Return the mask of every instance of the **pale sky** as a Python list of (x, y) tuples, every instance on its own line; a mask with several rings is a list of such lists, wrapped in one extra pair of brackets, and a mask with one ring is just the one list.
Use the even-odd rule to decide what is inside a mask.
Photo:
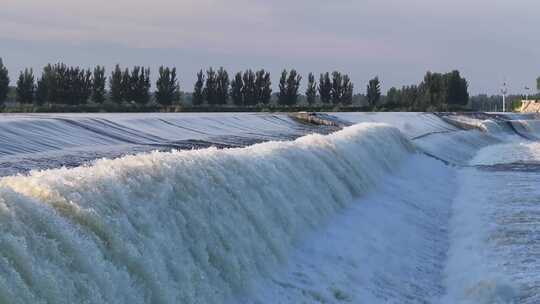
[(126, 66), (137, 64), (153, 67), (154, 73), (159, 65), (176, 66), (180, 72), (182, 90), (191, 91), (196, 72), (201, 68), (225, 66), (231, 73), (248, 68), (264, 68), (272, 72), (274, 84), (278, 81), (279, 70), (295, 68), (302, 73), (338, 70), (349, 74), (355, 84), (355, 92), (362, 93), (369, 79), (378, 74), (385, 90), (391, 87), (418, 83), (427, 70), (443, 72), (458, 68), (468, 79), (472, 93), (496, 93), (505, 78), (513, 92), (523, 92), (523, 86), (535, 87), (535, 78), (540, 75), (540, 2), (536, 0), (306, 0), (250, 0), (37, 0), (2, 0), (0, 12), (0, 55), (10, 70), (11, 78), (15, 78), (20, 68), (31, 67), (39, 71), (43, 65), (60, 61), (70, 64), (89, 67), (100, 63), (110, 69), (116, 63)]

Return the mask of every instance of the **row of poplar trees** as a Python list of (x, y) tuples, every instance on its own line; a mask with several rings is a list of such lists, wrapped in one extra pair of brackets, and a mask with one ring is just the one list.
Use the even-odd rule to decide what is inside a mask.
[[(257, 71), (247, 70), (243, 72), (237, 72), (231, 80), (227, 71), (222, 68), (215, 70), (211, 68), (205, 72), (199, 71), (193, 92), (193, 105), (201, 105), (205, 103), (212, 105), (227, 104), (230, 98), (236, 106), (248, 106), (260, 104), (268, 104), (272, 96), (272, 86), (270, 74), (263, 69)], [(325, 73), (320, 75), (319, 83), (317, 84), (313, 73), (308, 74), (308, 83), (305, 93), (307, 104), (314, 104), (318, 97), (322, 103), (345, 104), (352, 104), (354, 85), (350, 80), (349, 76), (336, 71), (331, 74)], [(297, 104), (299, 100), (302, 77), (295, 69), (289, 71), (283, 70), (280, 77), (277, 98), (280, 105), (291, 106)]]
[[(86, 69), (59, 63), (46, 65), (37, 80), (32, 69), (26, 69), (19, 74), (16, 90), (16, 101), (25, 104), (52, 104), (77, 105), (84, 104), (91, 100), (95, 103), (101, 104), (107, 100), (117, 103), (131, 102), (142, 105), (147, 104), (152, 99), (150, 69), (138, 65), (130, 69), (123, 69), (117, 64), (108, 78), (104, 66), (97, 66), (93, 69)], [(216, 69), (210, 68), (203, 73), (202, 69), (197, 75), (192, 97), (193, 105), (225, 105), (230, 101), (237, 106), (251, 106), (259, 104), (269, 104), (272, 98), (272, 85), (270, 73), (264, 70), (237, 72), (232, 79), (224, 68)], [(354, 87), (348, 75), (337, 72), (321, 74), (317, 84), (314, 73), (309, 73), (305, 94), (307, 103), (313, 104), (319, 101), (326, 104), (341, 104), (348, 105), (352, 103)], [(180, 88), (176, 68), (163, 67), (159, 67), (159, 74), (153, 94), (156, 102), (165, 106), (172, 104), (180, 99)], [(301, 95), (300, 89), (302, 77), (295, 69), (288, 71), (283, 69), (279, 81), (279, 91), (276, 95), (279, 105), (291, 106), (298, 103)], [(8, 72), (0, 58), (0, 102), (5, 101), (9, 88), (9, 79)]]
[[(35, 103), (41, 105), (47, 103), (52, 103), (70, 105), (86, 104), (89, 100), (99, 104), (109, 99), (114, 103), (131, 102), (144, 105), (149, 102), (151, 97), (150, 69), (139, 66), (123, 70), (117, 65), (108, 79), (109, 91), (106, 90), (107, 80), (104, 67), (98, 65), (92, 70), (66, 66), (65, 64), (60, 63), (53, 65), (47, 65), (43, 70), (41, 77), (36, 82), (32, 69), (26, 69), (20, 73), (17, 83), (16, 92), (18, 102), (25, 104)], [(159, 70), (160, 76), (156, 84), (156, 90), (154, 94), (157, 102), (167, 106), (179, 98), (179, 88), (176, 76), (176, 69), (161, 67)]]
[[(32, 69), (26, 69), (18, 75), (16, 90), (16, 101), (23, 104), (34, 104), (42, 105), (46, 103), (51, 103), (69, 105), (76, 105), (85, 104), (90, 100), (99, 104), (104, 102), (108, 99), (114, 103), (133, 102), (143, 105), (148, 103), (151, 98), (150, 88), (151, 88), (150, 69), (139, 66), (123, 70), (117, 65), (107, 80), (105, 73), (105, 67), (97, 66), (92, 70), (69, 66), (62, 63), (53, 64), (49, 64), (43, 68), (41, 76), (36, 80)], [(175, 68), (159, 67), (159, 78), (156, 83), (155, 100), (162, 105), (169, 105), (180, 98), (179, 86)], [(10, 81), (7, 69), (0, 58), (0, 103), (6, 100)], [(107, 82), (109, 90), (106, 90)]]

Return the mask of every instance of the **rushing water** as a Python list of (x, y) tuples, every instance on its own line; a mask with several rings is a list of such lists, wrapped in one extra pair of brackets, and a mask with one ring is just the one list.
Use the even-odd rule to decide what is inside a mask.
[(333, 129), (302, 124), (286, 116), (261, 114), (79, 115), (7, 116), (0, 120), (0, 175), (6, 175), (0, 182), (0, 303), (447, 303), (540, 303), (540, 189), (540, 145), (535, 140), (540, 126), (536, 121), (484, 119), (491, 116), (457, 117), (455, 124), (432, 114), (398, 113), (379, 114), (345, 113), (336, 115), (340, 120), (358, 124), (328, 135), (308, 133), (327, 133)]
[(448, 267), (448, 293), (444, 303), (540, 303), (540, 190), (538, 186), (540, 182), (540, 145), (535, 142), (524, 142), (516, 141), (492, 146), (482, 149), (471, 162), (475, 167), (460, 170), (461, 189), (454, 203), (453, 230), (451, 234), (452, 243)]
[(76, 167), (100, 158), (115, 158), (126, 155), (157, 150), (162, 151), (198, 149), (213, 147), (224, 148), (243, 147), (257, 143), (274, 140), (291, 140), (314, 132), (326, 134), (337, 129), (330, 127), (306, 125), (297, 122), (283, 114), (231, 113), (208, 113), (186, 114), (164, 113), (137, 113), (133, 114), (0, 114), (0, 176), (7, 176), (30, 171), (63, 167)]

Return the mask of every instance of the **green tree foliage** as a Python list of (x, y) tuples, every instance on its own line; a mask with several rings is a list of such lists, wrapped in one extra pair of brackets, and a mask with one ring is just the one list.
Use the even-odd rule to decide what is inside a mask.
[(92, 82), (92, 99), (95, 103), (99, 103), (100, 104), (104, 102), (106, 97), (105, 85), (106, 85), (105, 67), (100, 66), (96, 66), (94, 69), (93, 73)]
[(112, 101), (118, 104), (122, 103), (122, 102), (124, 98), (123, 93), (124, 89), (123, 82), (123, 76), (124, 74), (121, 69), (119, 65), (117, 64), (112, 72), (110, 77), (109, 80), (109, 85), (110, 97), (111, 101)]
[(465, 78), (462, 78), (459, 71), (453, 71), (445, 74), (437, 73), (433, 73), (428, 71), (419, 87), (421, 96), (417, 101), (415, 108), (417, 110), (445, 110), (448, 105), (465, 105), (469, 102), (468, 84)]
[(405, 86), (400, 89), (393, 87), (388, 90), (386, 98), (386, 104), (390, 106), (395, 109), (398, 109), (404, 111), (413, 110), (413, 105), (417, 103), (417, 99), (419, 98), (419, 91), (417, 86)]
[(38, 81), (37, 96), (37, 100), (39, 104), (47, 103), (51, 104), (56, 100), (58, 88), (57, 79), (53, 70), (52, 65), (49, 64), (43, 68), (42, 75), (40, 81)]
[(377, 76), (369, 81), (367, 88), (367, 92), (366, 94), (368, 102), (370, 107), (375, 107), (378, 103), (381, 97), (381, 91), (380, 82)]
[(204, 94), (207, 101), (209, 105), (215, 105), (219, 103), (217, 91), (217, 75), (216, 71), (212, 68), (209, 68), (206, 73), (206, 82), (204, 90)]
[(150, 98), (151, 81), (150, 78), (150, 69), (139, 66), (134, 66), (131, 71), (127, 68), (122, 71), (119, 65), (116, 65), (114, 70), (113, 70), (109, 79), (110, 99), (116, 103), (121, 103), (125, 101), (130, 102), (134, 102), (138, 104), (143, 105), (149, 102)]
[(245, 71), (243, 75), (243, 92), (242, 92), (245, 106), (246, 105), (256, 105), (258, 101), (257, 96), (257, 91), (255, 81), (256, 77), (254, 72), (250, 69), (246, 71)]
[(414, 85), (410, 86), (407, 86), (403, 87), (400, 96), (401, 94), (401, 103), (407, 106), (408, 110), (414, 110), (418, 111), (420, 107), (422, 96), (421, 91), (418, 86)]
[(344, 75), (342, 79), (342, 90), (341, 103), (345, 105), (350, 105), (352, 104), (353, 96), (354, 86), (350, 79), (348, 75)]
[(242, 72), (238, 72), (235, 76), (233, 80), (231, 82), (231, 90), (230, 94), (234, 104), (237, 106), (242, 106), (244, 105), (243, 86), (244, 88)]
[(337, 104), (341, 103), (341, 98), (343, 94), (342, 89), (343, 91), (342, 80), (342, 75), (339, 71), (334, 71), (332, 74), (332, 80), (331, 99), (333, 104)]
[(446, 90), (446, 100), (448, 104), (453, 105), (467, 105), (468, 101), (469, 101), (468, 84), (465, 78), (462, 78), (459, 71), (455, 70), (449, 73), (448, 73), (443, 76), (444, 82), (444, 87)]
[(219, 67), (221, 68), (217, 71), (217, 86), (216, 91), (218, 103), (224, 105), (228, 103), (230, 82), (228, 73), (223, 67)]
[(321, 74), (320, 76), (318, 88), (320, 98), (322, 103), (330, 103), (332, 96), (332, 81), (328, 72), (324, 73), (326, 74)]
[(45, 103), (43, 102), (71, 105), (85, 104), (90, 97), (92, 90), (92, 74), (90, 70), (86, 70), (79, 67), (69, 67), (62, 63), (52, 65), (50, 64), (44, 67), (41, 78), (38, 82), (38, 103)]
[[(79, 72), (76, 71), (75, 75), (80, 75), (78, 76), (74, 76), (81, 82), (77, 86), (81, 87), (81, 91), (79, 94), (81, 95), (74, 95), (80, 98), (79, 100), (75, 100), (75, 102), (80, 102), (80, 104), (85, 103), (91, 98), (92, 94), (93, 82), (92, 71), (88, 69), (89, 70), (82, 70)], [(76, 94), (75, 92), (72, 93)]]
[(132, 101), (131, 98), (130, 91), (131, 93), (131, 76), (130, 72), (128, 68), (125, 68), (121, 75), (121, 87), (120, 85), (121, 99), (123, 101)]
[[(485, 94), (481, 94), (474, 96), (470, 97), (470, 104), (472, 109), (476, 111), (486, 111), (495, 112), (502, 111), (502, 103), (503, 95), (491, 95), (489, 96)], [(521, 100), (524, 97), (520, 95), (508, 95), (506, 98), (506, 104), (507, 102), (506, 108), (509, 110), (513, 103), (517, 107), (517, 101)], [(518, 104), (521, 106), (521, 103)]]
[(106, 84), (105, 67), (100, 66), (96, 66), (94, 69), (92, 79), (92, 100), (96, 103), (102, 103), (105, 101), (106, 97)]
[(387, 103), (394, 105), (399, 105), (401, 102), (401, 91), (394, 87), (393, 87), (388, 90), (386, 99)]
[(287, 70), (284, 69), (281, 74), (279, 84), (278, 103), (281, 105), (285, 105), (288, 103), (287, 96), (287, 74), (288, 76)]
[(193, 105), (199, 106), (203, 104), (205, 98), (204, 93), (204, 88), (205, 78), (204, 74), (202, 70), (200, 70), (197, 75), (197, 80), (194, 85), (193, 100)]
[(90, 71), (82, 69), (78, 67), (68, 67), (62, 64), (56, 66), (57, 72), (59, 88), (61, 88), (58, 102), (62, 104), (69, 104), (74, 105), (83, 104), (87, 102), (91, 94), (92, 80)]
[(539, 76), (536, 80), (537, 91), (540, 92), (540, 78)]
[(49, 90), (47, 85), (47, 81), (43, 76), (37, 80), (37, 84), (36, 88), (35, 97), (36, 104), (41, 105), (42, 105), (48, 102), (48, 92)]
[(255, 104), (258, 103), (267, 104), (270, 102), (272, 93), (270, 74), (263, 69), (256, 72), (255, 83), (255, 98), (256, 96)]
[(315, 75), (313, 73), (309, 73), (308, 78), (308, 82), (306, 92), (307, 101), (309, 105), (311, 105), (315, 104), (316, 100), (317, 92), (317, 87), (315, 79)]
[(167, 106), (171, 105), (174, 101), (178, 100), (180, 95), (179, 90), (180, 90), (178, 81), (177, 76), (176, 68), (172, 68), (160, 66), (159, 71), (159, 77), (156, 83), (156, 88), (155, 97), (157, 102), (162, 105)]
[(0, 60), (0, 104), (2, 104), (6, 99), (8, 94), (9, 88), (10, 79), (9, 78), (9, 74), (8, 70), (3, 63), (3, 61), (1, 57)]
[(398, 104), (407, 109), (414, 111), (438, 111), (445, 110), (450, 106), (460, 106), (467, 105), (469, 101), (468, 85), (467, 80), (460, 75), (459, 71), (453, 71), (445, 74), (437, 73), (433, 73), (428, 71), (425, 75), (423, 81), (418, 85), (404, 87), (400, 90), (393, 88), (388, 92), (387, 103)]
[[(329, 97), (333, 104), (342, 104), (346, 105), (352, 103), (353, 92), (354, 86), (350, 80), (349, 75), (344, 75), (337, 71), (332, 72), (332, 78), (330, 83), (328, 83), (330, 88), (330, 92)], [(326, 82), (330, 81), (325, 74), (324, 81)], [(322, 93), (321, 98), (322, 100)]]
[(26, 69), (20, 73), (17, 83), (16, 92), (16, 98), (17, 102), (24, 104), (31, 104), (34, 102), (35, 86), (35, 78), (33, 74), (33, 69)]
[(151, 86), (150, 75), (150, 69), (139, 66), (135, 66), (132, 70), (129, 79), (129, 84), (127, 93), (128, 101), (134, 101), (135, 103), (143, 105), (149, 102), (150, 98), (150, 90)]
[(420, 87), (424, 94), (425, 102), (420, 106), (424, 109), (435, 109), (440, 108), (441, 105), (447, 103), (446, 96), (446, 84), (443, 75), (439, 73), (433, 73), (428, 71), (425, 76), (423, 81), (420, 86)]
[(281, 105), (293, 105), (297, 103), (299, 90), (302, 77), (298, 75), (297, 71), (293, 69), (288, 74), (287, 70), (283, 70), (281, 75), (279, 87), (280, 91), (278, 95), (278, 100)]

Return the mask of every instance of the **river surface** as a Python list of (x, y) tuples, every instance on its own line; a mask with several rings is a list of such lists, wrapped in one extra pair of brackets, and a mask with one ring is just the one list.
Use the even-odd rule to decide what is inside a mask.
[(534, 116), (479, 113), (468, 115), (417, 113), (329, 113), (320, 116), (344, 128), (306, 124), (286, 114), (155, 114), (80, 114), (0, 115), (0, 212), (0, 303), (444, 303), (540, 303), (540, 142), (540, 123)]

